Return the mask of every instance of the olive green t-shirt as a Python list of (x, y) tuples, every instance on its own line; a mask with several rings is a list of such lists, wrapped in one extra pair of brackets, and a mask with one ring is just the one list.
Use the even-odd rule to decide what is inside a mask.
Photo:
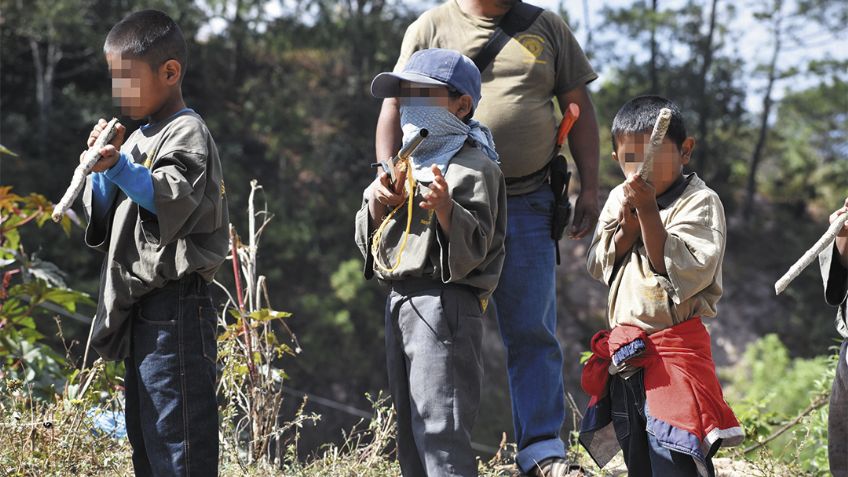
[[(543, 174), (518, 181), (514, 180), (542, 170), (555, 155), (555, 137), (557, 126), (553, 97), (572, 90), (597, 78), (584, 53), (561, 17), (551, 11), (544, 11), (528, 29), (511, 38), (492, 62), (482, 73), (482, 99), (473, 117), (490, 128), (493, 134), (504, 175), (507, 179), (507, 191), (511, 196), (536, 190), (547, 177)], [(455, 0), (448, 0), (441, 5), (425, 12), (409, 26), (405, 34), (395, 72), (400, 71), (414, 51), (430, 48), (454, 49), (472, 58), (482, 49), (500, 22), (500, 18), (488, 19), (471, 16), (462, 11)]]

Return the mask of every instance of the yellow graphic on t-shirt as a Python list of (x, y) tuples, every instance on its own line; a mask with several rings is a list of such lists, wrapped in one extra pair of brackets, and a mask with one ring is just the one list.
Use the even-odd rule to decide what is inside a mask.
[(428, 211), (427, 218), (425, 219), (421, 219), (420, 222), (423, 225), (430, 225), (432, 218), (434, 214), (434, 209), (433, 211), (432, 209)]
[(643, 287), (642, 294), (644, 299), (648, 302), (655, 303), (655, 304), (662, 303), (666, 301), (666, 293), (664, 289), (658, 284), (652, 286), (647, 286)]
[(533, 34), (523, 34), (516, 37), (516, 41), (523, 47), (523, 51), (527, 54), (526, 62), (534, 62), (540, 64), (548, 63), (544, 60), (541, 60), (540, 58), (545, 48), (545, 41), (541, 36)]

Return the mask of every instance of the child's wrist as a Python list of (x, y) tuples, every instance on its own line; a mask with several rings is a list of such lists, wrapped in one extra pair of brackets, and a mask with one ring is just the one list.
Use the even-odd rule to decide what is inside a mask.
[(635, 206), (636, 209), (639, 215), (647, 213), (658, 212), (658, 207), (656, 201), (652, 200)]
[(449, 201), (447, 204), (442, 206), (435, 209), (435, 212), (438, 218), (440, 223), (444, 223), (449, 222), (452, 215), (453, 207), (453, 202)]

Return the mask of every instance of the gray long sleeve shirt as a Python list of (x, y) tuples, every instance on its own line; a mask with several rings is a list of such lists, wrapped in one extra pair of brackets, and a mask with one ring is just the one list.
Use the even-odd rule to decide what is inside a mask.
[[(420, 207), (423, 185), (416, 186), (410, 234), (398, 268), (390, 273), (376, 266), (371, 251), (373, 232), (369, 230), (369, 215), (368, 198), (370, 194), (366, 188), (362, 205), (356, 216), (355, 240), (365, 260), (364, 275), (369, 279), (375, 276), (383, 280), (401, 280), (407, 278), (428, 278), (446, 283), (464, 284), (475, 287), (481, 300), (486, 300), (497, 286), (504, 259), (504, 243), (506, 231), (506, 189), (500, 168), (479, 149), (466, 145), (452, 159), (445, 175), (453, 203), (449, 239), (440, 231), (435, 214)], [(396, 263), (407, 221), (405, 204), (385, 227), (379, 246), (377, 259), (388, 268)]]
[(151, 169), (156, 216), (141, 207), (119, 191), (106, 213), (92, 213), (91, 175), (87, 180), (83, 201), (89, 221), (84, 237), (87, 245), (106, 254), (101, 270), (98, 304), (91, 345), (106, 360), (119, 360), (128, 356), (130, 347), (129, 323), (131, 308), (143, 295), (172, 281), (196, 272), (209, 282), (226, 257), (228, 246), (228, 213), (221, 166), (214, 140), (199, 115), (188, 110), (155, 124), (137, 130), (122, 144), (121, 151), (134, 161)]

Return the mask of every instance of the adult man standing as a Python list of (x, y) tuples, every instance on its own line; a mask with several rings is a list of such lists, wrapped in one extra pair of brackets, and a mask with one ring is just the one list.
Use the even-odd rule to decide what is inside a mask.
[[(449, 0), (421, 15), (406, 31), (395, 71), (400, 71), (413, 52), (428, 48), (451, 48), (475, 59), (482, 71), (482, 99), (473, 115), (492, 130), (508, 186), (506, 256), (499, 284), (494, 296), (500, 330), (506, 349), (514, 428), (519, 451), (516, 462), (523, 473), (544, 477), (567, 475), (564, 444), (559, 436), (565, 416), (561, 350), (556, 335), (555, 242), (550, 238), (554, 196), (548, 183), (548, 167), (555, 154), (556, 122), (553, 99), (564, 109), (570, 103), (577, 103), (582, 114), (569, 135), (569, 147), (577, 165), (581, 183), (570, 238), (579, 239), (592, 231), (598, 219), (598, 128), (586, 83), (598, 78), (561, 16), (514, 0)], [(398, 99), (385, 99), (376, 131), (376, 151), (378, 161), (394, 155), (401, 143)], [(508, 41), (496, 48), (485, 46), (494, 33), (508, 31)], [(487, 55), (494, 59), (480, 62)]]

